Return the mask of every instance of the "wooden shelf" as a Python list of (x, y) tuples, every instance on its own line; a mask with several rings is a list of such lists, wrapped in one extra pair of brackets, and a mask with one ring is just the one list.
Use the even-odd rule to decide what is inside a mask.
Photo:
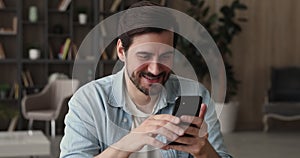
[(42, 64), (47, 62), (47, 60), (45, 59), (34, 59), (36, 60), (28, 59), (22, 59), (22, 63), (27, 64), (40, 64), (41, 63)]
[(50, 38), (66, 38), (71, 36), (72, 35), (65, 33), (67, 34), (61, 34), (49, 33), (48, 36)]
[(25, 25), (44, 25), (47, 23), (44, 21), (31, 22), (26, 20), (26, 21), (21, 22)]
[(17, 12), (17, 9), (13, 7), (6, 7), (8, 8), (4, 8), (0, 9), (0, 12)]
[(90, 22), (89, 22), (86, 24), (80, 24), (80, 23), (76, 21), (77, 22), (73, 22), (73, 26), (78, 27), (91, 27), (94, 25)]
[(0, 36), (13, 36), (11, 37), (18, 35), (16, 34), (18, 33), (14, 32), (0, 31)]
[[(71, 77), (73, 76), (73, 69), (78, 63), (81, 70), (86, 73), (85, 69), (96, 68), (95, 77), (98, 78), (105, 76), (112, 68), (116, 62), (116, 60), (103, 60), (84, 57), (83, 55), (76, 59), (68, 60), (68, 55), (66, 60), (61, 60), (56, 58), (58, 55), (67, 38), (71, 38), (72, 49), (78, 50), (82, 41), (87, 34), (89, 30), (99, 23), (100, 17), (106, 17), (115, 13), (108, 10), (104, 12), (100, 12), (99, 0), (74, 0), (70, 5), (66, 11), (60, 11), (56, 8), (59, 1), (45, 0), (5, 0), (7, 2), (7, 8), (3, 9), (0, 9), (0, 27), (10, 28), (12, 25), (12, 19), (15, 15), (18, 19), (18, 26), (17, 33), (13, 32), (0, 32), (0, 39), (5, 51), (6, 59), (0, 59), (0, 70), (6, 73), (0, 77), (0, 82), (8, 83), (12, 85), (16, 82), (18, 88), (17, 99), (0, 99), (0, 103), (4, 102), (8, 102), (7, 105), (12, 104), (20, 106), (22, 97), (28, 93), (35, 92), (36, 89), (41, 90), (45, 86), (48, 81), (48, 77), (53, 73), (63, 73)], [(88, 23), (84, 25), (79, 24), (78, 19), (77, 8), (86, 7), (88, 11)], [(41, 55), (40, 59), (32, 60), (28, 58), (28, 48), (32, 47), (32, 46), (40, 48)], [(28, 16), (29, 7), (33, 5), (37, 7), (38, 13), (38, 21), (34, 23), (27, 20)], [(32, 87), (25, 87), (23, 84), (22, 72), (29, 72), (34, 82)], [(88, 81), (87, 76), (83, 76), (81, 84)], [(128, 0), (123, 0), (121, 6), (126, 6), (123, 4), (131, 2)], [(113, 39), (107, 36), (102, 38), (105, 40), (110, 40)], [(54, 32), (62, 32), (62, 34), (52, 33)], [(49, 59), (50, 55), (55, 59)], [(89, 51), (92, 52), (93, 48)]]
[(48, 10), (49, 14), (70, 14), (70, 10), (63, 11), (59, 11), (59, 10), (55, 8), (51, 8), (49, 9)]
[(46, 61), (48, 62), (46, 63), (53, 64), (72, 64), (75, 62), (72, 60), (67, 60), (55, 59), (51, 59)]
[(16, 59), (0, 59), (0, 64), (17, 64), (18, 62), (18, 60)]

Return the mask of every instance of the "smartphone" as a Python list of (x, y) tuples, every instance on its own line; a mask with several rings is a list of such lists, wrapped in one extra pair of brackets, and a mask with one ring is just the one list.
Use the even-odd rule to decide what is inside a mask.
[[(200, 112), (202, 101), (202, 97), (200, 96), (178, 96), (175, 101), (175, 105), (173, 110), (172, 115), (179, 117), (183, 115), (187, 115), (196, 116), (198, 117)], [(170, 145), (185, 145), (180, 143), (175, 142), (171, 142)], [(187, 137), (191, 137), (190, 135), (186, 134), (183, 136)], [(193, 124), (189, 124), (187, 125), (194, 126)], [(183, 123), (181, 124), (185, 124), (187, 123)]]
[(176, 98), (175, 102), (175, 106), (173, 110), (172, 115), (179, 117), (183, 115), (199, 116), (199, 114), (201, 107), (202, 101), (202, 97), (200, 96), (180, 96)]

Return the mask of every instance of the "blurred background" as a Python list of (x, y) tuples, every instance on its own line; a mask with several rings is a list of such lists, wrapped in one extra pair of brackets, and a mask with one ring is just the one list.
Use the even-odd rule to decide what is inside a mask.
[[(101, 21), (113, 14), (126, 9), (139, 0), (0, 0), (0, 136), (0, 157), (26, 157), (38, 155), (42, 157), (59, 157), (59, 143), (62, 136), (64, 127), (63, 120), (68, 109), (67, 102), (71, 95), (77, 88), (90, 81), (111, 74), (117, 59), (115, 47), (115, 40), (102, 52), (101, 61), (92, 53), (78, 56), (77, 52), (85, 36)], [(300, 55), (299, 51), (300, 43), (300, 22), (298, 18), (300, 14), (300, 1), (288, 0), (151, 0), (164, 6), (184, 12), (194, 18), (204, 26), (215, 41), (222, 55), (225, 64), (227, 79), (227, 93), (223, 109), (220, 109), (221, 103), (217, 103), (216, 108), (220, 114), (220, 120), (226, 145), (234, 157), (298, 157), (300, 153), (297, 148), (300, 138)], [(200, 54), (190, 42), (180, 36), (177, 47), (190, 61), (196, 70), (199, 80), (210, 89), (210, 78), (207, 67)], [(77, 78), (81, 82), (65, 96), (60, 94), (57, 100), (52, 98), (58, 93), (49, 93), (59, 87), (56, 80), (63, 79), (71, 81), (75, 58), (80, 61), (81, 71), (82, 76)], [(103, 27), (100, 31), (109, 40), (111, 39)], [(28, 137), (28, 128), (33, 129), (33, 137)], [(32, 114), (32, 110), (40, 110), (42, 113)], [(65, 91), (67, 86), (61, 86)], [(27, 144), (26, 150), (22, 145)]]

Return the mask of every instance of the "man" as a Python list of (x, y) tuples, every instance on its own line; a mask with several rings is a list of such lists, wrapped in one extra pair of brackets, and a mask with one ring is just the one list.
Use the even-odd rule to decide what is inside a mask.
[[(65, 119), (65, 135), (62, 140), (61, 145), (61, 153), (60, 157), (87, 157), (108, 158), (148, 158), (152, 157), (157, 158), (183, 158), (192, 157), (196, 158), (215, 157), (232, 157), (226, 153), (220, 131), (216, 115), (207, 90), (197, 82), (179, 77), (171, 74), (172, 70), (174, 54), (174, 44), (176, 40), (174, 35), (175, 23), (170, 22), (167, 29), (148, 27), (137, 28), (126, 32), (120, 35), (117, 44), (117, 51), (119, 59), (124, 62), (124, 68), (116, 74), (89, 83), (78, 90), (69, 102), (69, 111)], [(203, 99), (203, 103), (200, 112), (199, 117), (187, 116), (176, 117), (171, 115), (176, 97), (185, 94), (201, 95)], [(158, 14), (157, 11), (149, 9), (146, 14), (140, 14), (138, 23), (154, 20), (156, 19), (151, 17), (151, 13)], [(128, 27), (137, 23), (137, 21), (131, 21), (124, 15), (120, 22), (120, 29), (125, 31)], [(156, 4), (143, 1), (132, 6), (132, 8), (143, 6), (155, 6)], [(208, 124), (208, 133), (198, 135), (204, 121)], [(195, 126), (181, 126), (180, 122), (190, 123)], [(172, 140), (183, 145), (176, 145), (168, 144)], [(191, 136), (183, 135), (187, 134)]]

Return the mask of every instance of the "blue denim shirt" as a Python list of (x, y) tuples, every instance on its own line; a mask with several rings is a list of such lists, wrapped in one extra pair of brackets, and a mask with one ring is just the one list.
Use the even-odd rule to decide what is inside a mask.
[[(60, 156), (62, 158), (89, 158), (97, 155), (129, 133), (131, 129), (132, 121), (131, 115), (125, 105), (124, 85), (124, 68), (121, 71), (113, 75), (96, 80), (89, 83), (80, 88), (73, 96), (69, 102), (69, 111), (65, 118), (65, 134), (61, 142), (60, 147), (61, 151)], [(203, 102), (208, 105), (207, 111), (205, 116), (205, 120), (208, 126), (209, 141), (216, 151), (221, 157), (231, 157), (227, 152), (224, 146), (222, 136), (220, 132), (220, 126), (216, 116), (213, 103), (210, 98), (208, 91), (201, 85), (197, 82), (191, 80), (178, 77), (171, 75), (165, 85), (164, 96), (158, 103), (159, 110), (156, 114), (166, 113), (170, 114), (173, 110), (175, 98), (181, 93), (183, 95), (201, 95), (203, 98)], [(190, 154), (173, 150), (160, 150), (163, 158), (188, 158)]]

